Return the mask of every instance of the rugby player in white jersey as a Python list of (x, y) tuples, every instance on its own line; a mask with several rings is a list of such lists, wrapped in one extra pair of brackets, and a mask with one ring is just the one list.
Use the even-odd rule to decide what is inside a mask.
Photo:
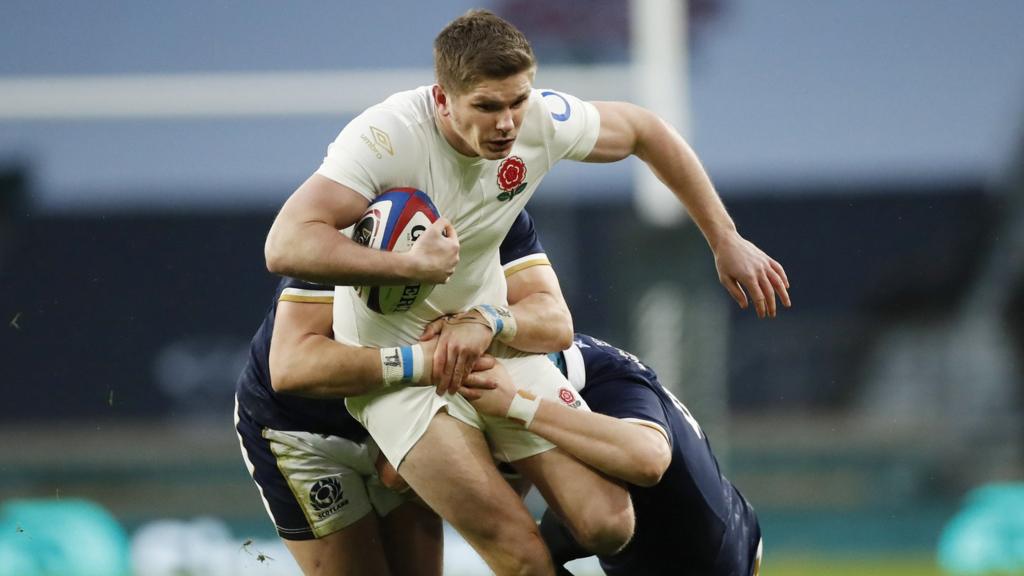
[[(519, 427), (506, 426), (482, 416), (454, 392), (477, 359), (490, 345), (519, 385), (540, 397), (553, 398), (566, 381), (543, 357), (518, 355), (514, 322), (503, 322), (508, 332), (490, 329), (473, 321), (499, 326), (487, 311), (505, 310), (505, 286), (497, 261), (498, 244), (547, 171), (561, 158), (608, 163), (634, 154), (646, 162), (686, 206), (712, 248), (722, 283), (743, 307), (751, 296), (760, 316), (775, 316), (777, 295), (788, 306), (785, 274), (780, 265), (739, 235), (695, 155), (678, 134), (647, 110), (625, 103), (588, 103), (564, 93), (532, 89), (535, 64), (529, 44), (518, 30), (490, 13), (475, 10), (451, 22), (435, 40), (436, 85), (394, 95), (353, 120), (331, 145), (322, 166), (285, 203), (268, 236), (265, 252), (270, 271), (341, 286), (417, 282), (440, 283), (426, 300), (402, 315), (380, 316), (351, 301), (350, 290), (340, 288), (335, 301), (335, 337), (369, 346), (415, 346), (416, 338), (429, 322), (445, 315), (461, 314), (462, 322), (446, 325), (433, 357), (433, 373), (440, 376), (436, 396), (430, 388), (397, 386), (348, 403), (349, 410), (360, 420), (416, 492), (463, 534), (496, 572), (551, 573), (552, 568), (529, 515), (492, 466), (490, 453), (513, 464), (534, 483), (580, 541), (598, 553), (623, 546), (632, 532), (632, 510), (624, 490)], [(336, 233), (354, 222), (376, 195), (395, 186), (424, 189), (444, 217), (424, 233), (410, 252), (396, 254), (363, 248)], [(487, 431), (490, 449), (480, 432)]]
[[(443, 568), (441, 523), (439, 517), (412, 497), (412, 492), (399, 492), (386, 487), (398, 477), (367, 438), (367, 432), (344, 408), (344, 397), (372, 392), (385, 384), (378, 349), (343, 345), (332, 338), (334, 287), (283, 277), (261, 325), (251, 342), (249, 359), (236, 384), (235, 424), (245, 462), (278, 533), (305, 574), (400, 576), (441, 576)], [(500, 261), (508, 280), (510, 310), (516, 316), (520, 336), (541, 347), (553, 347), (571, 337), (569, 313), (552, 267), (544, 252), (528, 213), (522, 211), (500, 247)], [(431, 351), (437, 342), (432, 329), (421, 346)], [(475, 391), (462, 387), (459, 392), (473, 399)]]

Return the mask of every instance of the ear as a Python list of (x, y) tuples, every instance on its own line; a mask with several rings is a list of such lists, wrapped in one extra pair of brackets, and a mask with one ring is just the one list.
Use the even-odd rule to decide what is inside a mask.
[(432, 95), (437, 109), (441, 116), (449, 116), (450, 112), (448, 104), (448, 97), (443, 88), (439, 84), (435, 84), (432, 88)]

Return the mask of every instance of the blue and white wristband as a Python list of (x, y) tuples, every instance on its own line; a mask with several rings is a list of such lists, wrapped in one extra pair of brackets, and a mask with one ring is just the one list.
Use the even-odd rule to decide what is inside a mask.
[(515, 318), (507, 306), (497, 306), (486, 304), (481, 304), (471, 308), (481, 314), (481, 315), (491, 328), (495, 338), (500, 341), (506, 343), (510, 342), (516, 335), (517, 331), (517, 324)]
[(381, 348), (380, 353), (383, 381), (385, 387), (397, 384), (418, 384), (423, 376), (424, 358), (422, 347), (418, 344), (410, 346)]

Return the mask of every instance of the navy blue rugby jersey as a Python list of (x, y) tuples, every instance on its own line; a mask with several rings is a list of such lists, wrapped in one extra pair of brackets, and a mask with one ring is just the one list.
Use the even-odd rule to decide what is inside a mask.
[(613, 556), (601, 558), (602, 567), (610, 574), (683, 574), (716, 575), (734, 574), (748, 576), (760, 537), (760, 531), (754, 511), (740, 493), (721, 473), (706, 436), (687, 408), (658, 382), (657, 375), (635, 356), (590, 336), (576, 333), (574, 346), (563, 353), (567, 376), (595, 412), (646, 425), (659, 430), (668, 438), (672, 449), (671, 462), (660, 482), (652, 487), (629, 486), (637, 518), (634, 538), (625, 550)]
[[(236, 384), (236, 394), (240, 410), (244, 410), (258, 424), (275, 430), (300, 431), (341, 436), (356, 441), (362, 441), (368, 433), (348, 412), (342, 398), (334, 399), (309, 398), (275, 392), (272, 388), (269, 369), (269, 354), (278, 302), (284, 301), (333, 304), (334, 287), (306, 282), (292, 278), (283, 278), (278, 285), (271, 303), (259, 328), (251, 341), (248, 361)], [(500, 247), (500, 258), (506, 277), (531, 266), (550, 264), (536, 234), (533, 220), (524, 210), (517, 218)]]

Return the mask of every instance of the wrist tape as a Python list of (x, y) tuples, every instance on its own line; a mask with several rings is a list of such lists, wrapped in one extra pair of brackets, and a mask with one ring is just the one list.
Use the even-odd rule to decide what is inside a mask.
[(506, 415), (507, 418), (523, 422), (523, 427), (528, 429), (539, 407), (541, 399), (523, 390), (519, 390), (513, 398)]
[(385, 387), (397, 384), (418, 384), (423, 375), (424, 361), (422, 347), (418, 344), (410, 346), (381, 348), (380, 353), (383, 381)]
[(517, 332), (517, 324), (515, 319), (508, 307), (483, 304), (475, 306), (471, 309), (481, 314), (491, 328), (495, 338), (500, 341), (507, 343), (515, 337)]

